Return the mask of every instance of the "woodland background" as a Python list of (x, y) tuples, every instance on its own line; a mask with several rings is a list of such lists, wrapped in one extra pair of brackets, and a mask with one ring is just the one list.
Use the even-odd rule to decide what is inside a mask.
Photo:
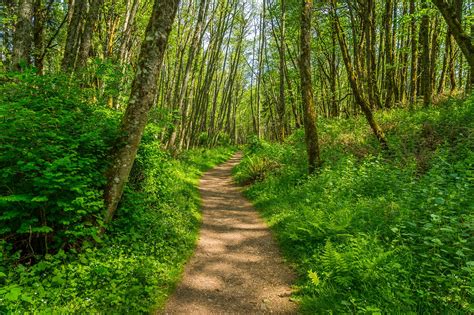
[(248, 0), (120, 0), (1, 0), (0, 13), (0, 312), (145, 312), (161, 307), (180, 275), (181, 268), (192, 252), (199, 225), (199, 198), (195, 183), (202, 172), (229, 157), (239, 144), (247, 155), (235, 171), (235, 179), (248, 186), (247, 195), (262, 212), (299, 276), (294, 297), (306, 313), (355, 312), (473, 312), (474, 247), (473, 188), (474, 153), (473, 124), (474, 39), (473, 4), (462, 0), (350, 0), (346, 1)]

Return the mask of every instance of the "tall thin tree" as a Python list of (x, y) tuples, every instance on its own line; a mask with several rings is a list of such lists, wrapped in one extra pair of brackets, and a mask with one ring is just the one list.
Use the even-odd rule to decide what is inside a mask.
[(14, 35), (13, 42), (12, 69), (17, 70), (21, 70), (23, 65), (30, 65), (30, 57), (32, 41), (32, 26), (31, 19), (33, 11), (33, 5), (32, 0), (20, 0), (18, 6), (18, 19)]
[(138, 149), (148, 118), (148, 114), (154, 103), (157, 90), (157, 82), (172, 25), (178, 8), (179, 0), (155, 0), (152, 12), (141, 48), (137, 70), (132, 86), (131, 94), (127, 108), (121, 123), (121, 134), (116, 151), (113, 156), (111, 166), (108, 172), (108, 183), (105, 192), (106, 212), (104, 222), (109, 223), (114, 215), (122, 195), (136, 156)]
[(301, 85), (302, 101), (304, 112), (304, 117), (305, 137), (308, 159), (308, 170), (310, 174), (315, 172), (321, 165), (320, 153), (318, 135), (316, 121), (317, 123), (317, 115), (314, 104), (311, 69), (311, 24), (313, 4), (313, 0), (302, 0), (301, 25), (300, 41), (301, 49), (300, 65)]

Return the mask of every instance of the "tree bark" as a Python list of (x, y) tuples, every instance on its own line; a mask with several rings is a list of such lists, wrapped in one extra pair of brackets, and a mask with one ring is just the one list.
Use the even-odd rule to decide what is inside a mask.
[[(370, 103), (377, 108), (382, 108), (380, 98), (380, 94), (378, 90), (377, 80), (376, 63), (376, 15), (375, 0), (367, 0), (367, 12), (362, 12), (363, 17), (367, 20), (365, 22), (366, 34), (366, 40), (367, 42), (366, 47), (367, 57), (366, 62), (367, 66), (368, 86), (368, 91)], [(334, 30), (331, 31), (334, 33)]]
[[(422, 16), (420, 31), (420, 40), (422, 48), (421, 65), (421, 90), (423, 97), (423, 102), (424, 106), (428, 106), (432, 101), (431, 70), (430, 51), (430, 40), (429, 36), (430, 24), (430, 18), (426, 12)], [(428, 8), (427, 0), (422, 0), (422, 8), (427, 10)]]
[(262, 72), (263, 74), (264, 55), (264, 51), (266, 46), (265, 43), (265, 24), (266, 6), (266, 2), (267, 1), (263, 0), (262, 10), (260, 18), (259, 46), (258, 63), (257, 89), (256, 94), (256, 100), (257, 108), (256, 106), (257, 126), (257, 135), (259, 139), (262, 137), (261, 120), (261, 88), (263, 77)]
[(436, 76), (438, 68), (439, 44), (439, 32), (437, 31), (439, 27), (439, 16), (436, 16), (436, 17), (433, 22), (431, 41), (430, 64), (430, 82), (431, 92), (432, 96), (433, 94), (436, 89)]
[(120, 54), (119, 59), (122, 66), (128, 63), (130, 47), (130, 43), (132, 38), (132, 30), (139, 4), (139, 0), (134, 0), (132, 5), (131, 0), (127, 1), (127, 12), (122, 29), (122, 36), (120, 46)]
[(448, 63), (449, 61), (451, 48), (450, 46), (451, 40), (451, 36), (449, 32), (450, 31), (447, 31), (445, 41), (445, 48), (443, 57), (443, 61), (441, 71), (437, 92), (438, 94), (442, 94), (444, 92), (445, 86), (445, 81)]
[(393, 62), (394, 60), (392, 43), (392, 32), (393, 8), (393, 4), (391, 0), (386, 0), (385, 11), (384, 25), (385, 41), (385, 55), (386, 67), (385, 84), (386, 88), (385, 101), (385, 108), (391, 108), (392, 106), (395, 89), (395, 70)]
[(99, 11), (102, 5), (102, 0), (90, 0), (90, 4), (87, 16), (81, 38), (81, 41), (77, 57), (76, 70), (84, 68), (87, 64), (87, 61), (90, 53), (92, 42), (92, 36), (99, 18)]
[(286, 115), (285, 92), (285, 55), (286, 55), (285, 50), (286, 19), (286, 5), (285, 0), (280, 0), (281, 10), (281, 27), (280, 46), (279, 63), (280, 61), (279, 70), (279, 94), (278, 111), (279, 125), (278, 129), (279, 134), (279, 138), (281, 141), (285, 138), (286, 120)]
[[(472, 74), (474, 71), (474, 46), (472, 42), (471, 37), (464, 31), (462, 27), (461, 18), (460, 14), (456, 11), (454, 7), (450, 5), (444, 0), (431, 0), (434, 4), (439, 10), (447, 24), (451, 33), (455, 39), (462, 52), (466, 59), (469, 65)], [(469, 86), (474, 86), (474, 76), (471, 74)]]
[(409, 103), (410, 103), (409, 107), (412, 109), (416, 100), (417, 90), (417, 72), (418, 64), (417, 66), (418, 54), (417, 29), (416, 21), (415, 16), (415, 0), (410, 0), (409, 8), (410, 20), (411, 49), (410, 82)]
[(67, 36), (62, 63), (62, 70), (65, 72), (74, 69), (76, 62), (77, 58), (77, 54), (80, 43), (81, 25), (83, 13), (86, 8), (86, 0), (76, 0), (69, 6), (69, 10), (72, 11), (70, 22), (68, 26)]
[(33, 5), (32, 0), (20, 0), (18, 7), (18, 21), (16, 25), (13, 41), (12, 69), (20, 71), (22, 70), (23, 65), (30, 65), (30, 58), (32, 39), (32, 26), (31, 19), (33, 11)]
[(450, 87), (450, 91), (452, 94), (456, 88), (456, 75), (455, 66), (456, 52), (455, 48), (454, 39), (450, 31), (449, 34), (449, 44), (450, 48), (449, 53), (448, 67), (449, 71)]
[(129, 102), (121, 124), (121, 131), (123, 135), (118, 141), (118, 146), (112, 160), (111, 166), (108, 172), (108, 183), (105, 192), (106, 212), (104, 220), (105, 224), (109, 223), (114, 215), (122, 195), (137, 153), (140, 142), (147, 122), (149, 112), (153, 105), (157, 89), (157, 81), (167, 44), (168, 38), (177, 10), (179, 0), (155, 0), (152, 12), (141, 48), (137, 70), (133, 83)]
[(315, 109), (313, 98), (313, 93), (311, 71), (311, 19), (313, 4), (313, 0), (302, 0), (301, 30), (300, 39), (301, 50), (300, 65), (302, 100), (304, 112), (304, 117), (305, 137), (308, 159), (308, 170), (310, 174), (314, 173), (321, 165), (320, 153), (317, 126), (317, 115)]
[(41, 0), (35, 0), (34, 5), (34, 13), (33, 36), (34, 49), (33, 52), (34, 64), (39, 74), (43, 74), (44, 62), (43, 53), (45, 49), (44, 44), (45, 44), (44, 33), (44, 26), (47, 14), (52, 4), (52, 0), (50, 0), (48, 7), (44, 7)]
[(196, 53), (197, 53), (202, 41), (204, 30), (204, 24), (209, 4), (208, 0), (200, 0), (198, 16), (194, 30), (194, 32), (189, 49), (185, 68), (184, 77), (180, 86), (179, 87), (177, 103), (179, 111), (180, 111), (181, 119), (175, 120), (174, 129), (167, 146), (173, 148), (175, 145), (176, 138), (178, 134), (179, 128), (185, 124), (186, 113), (188, 104), (185, 101), (185, 95), (189, 88), (189, 81), (191, 77), (191, 70), (196, 70), (196, 65), (194, 61)]

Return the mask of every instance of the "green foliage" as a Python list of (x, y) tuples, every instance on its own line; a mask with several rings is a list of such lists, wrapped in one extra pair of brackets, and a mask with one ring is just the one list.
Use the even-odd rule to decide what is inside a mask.
[[(264, 156), (248, 154), (250, 155), (245, 156), (241, 162), (233, 171), (234, 176), (238, 183), (245, 185), (251, 184), (265, 179), (268, 175), (277, 171), (281, 166), (275, 159), (275, 155), (271, 154)], [(254, 137), (250, 142), (248, 146), (248, 151), (254, 153), (265, 148), (267, 152), (272, 149), (271, 145)]]
[(236, 170), (237, 176), (248, 171), (250, 159), (271, 159), (282, 165), (278, 172), (269, 172), (263, 181), (254, 183), (246, 192), (263, 214), (275, 232), (286, 254), (296, 267), (299, 275), (297, 298), (301, 300), (303, 313), (370, 313), (374, 312), (393, 313), (473, 313), (474, 245), (474, 140), (473, 135), (474, 97), (464, 102), (449, 102), (438, 107), (411, 112), (400, 110), (382, 113), (378, 117), (385, 129), (393, 152), (389, 157), (377, 154), (377, 145), (365, 124), (357, 119), (324, 121), (320, 125), (324, 167), (318, 175), (307, 177), (303, 133), (298, 131), (283, 144), (252, 143), (248, 151), (248, 156)]
[(261, 156), (252, 157), (248, 156), (244, 160), (235, 176), (238, 182), (245, 185), (253, 183), (257, 181), (261, 181), (272, 172), (280, 167), (279, 163), (267, 157), (259, 157)]
[[(61, 251), (54, 255), (48, 255), (37, 264), (30, 266), (19, 265), (15, 266), (3, 265), (0, 269), (0, 281), (3, 285), (0, 289), (0, 313), (11, 312), (69, 313), (109, 312), (114, 313), (145, 313), (157, 307), (161, 307), (170, 291), (178, 280), (185, 262), (194, 248), (200, 220), (199, 203), (199, 193), (196, 185), (200, 174), (205, 170), (228, 158), (233, 149), (219, 148), (211, 150), (192, 150), (175, 159), (159, 148), (159, 144), (150, 134), (154, 129), (153, 125), (148, 127), (133, 170), (132, 181), (124, 196), (117, 216), (106, 236), (97, 245), (85, 242), (79, 250)], [(2, 278), (2, 273), (8, 276)]]
[(105, 236), (97, 238), (97, 227), (104, 210), (102, 198), (107, 157), (118, 126), (119, 116), (108, 110), (100, 100), (94, 102), (87, 89), (81, 89), (63, 77), (42, 76), (26, 73), (0, 77), (5, 84), (0, 87), (0, 164), (3, 170), (0, 180), (0, 313), (145, 313), (162, 305), (170, 290), (178, 280), (184, 263), (194, 249), (200, 218), (197, 180), (203, 171), (228, 158), (234, 149), (224, 148), (191, 150), (174, 158), (160, 148), (159, 136), (167, 126), (152, 123), (147, 126), (128, 185), (116, 217)]
[(103, 210), (102, 191), (105, 180), (103, 174), (107, 166), (104, 162), (117, 126), (115, 116), (101, 109), (98, 105), (91, 104), (87, 96), (80, 92), (79, 87), (68, 83), (66, 77), (58, 76), (38, 76), (31, 73), (7, 75), (0, 78), (3, 83), (0, 88), (0, 151), (0, 165), (2, 172), (0, 179), (0, 237), (10, 239), (17, 250), (22, 250), (22, 256), (47, 253), (49, 249), (56, 249), (74, 244), (80, 238), (95, 236), (97, 231), (95, 224), (99, 220)]

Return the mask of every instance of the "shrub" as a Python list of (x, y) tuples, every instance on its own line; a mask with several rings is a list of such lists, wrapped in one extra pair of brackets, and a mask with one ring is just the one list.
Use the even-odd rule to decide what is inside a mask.
[(107, 166), (104, 162), (117, 128), (116, 117), (113, 113), (101, 109), (100, 105), (93, 104), (77, 85), (68, 83), (67, 77), (57, 76), (38, 76), (31, 73), (6, 75), (0, 78), (3, 83), (0, 88), (0, 151), (0, 165), (2, 172), (0, 179), (0, 237), (9, 241), (15, 251), (21, 251), (21, 256), (25, 259), (36, 254), (44, 254), (74, 245), (80, 238), (95, 237), (103, 208), (102, 191), (105, 181), (103, 174)]

